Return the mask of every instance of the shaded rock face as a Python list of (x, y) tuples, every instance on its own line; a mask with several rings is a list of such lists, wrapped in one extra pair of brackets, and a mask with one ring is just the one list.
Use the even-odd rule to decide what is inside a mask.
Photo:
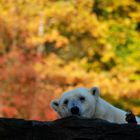
[(50, 122), (30, 121), (28, 121), (20, 119), (11, 119), (1, 118), (0, 121), (0, 139), (3, 140), (113, 140), (125, 140), (139, 140), (140, 138), (140, 125), (134, 124), (118, 124), (110, 123), (106, 121), (98, 119), (89, 119), (78, 117), (69, 117), (67, 118), (60, 119)]
[(127, 111), (126, 117), (126, 121), (129, 123), (133, 124), (137, 124), (136, 118), (134, 114), (130, 111), (128, 113)]

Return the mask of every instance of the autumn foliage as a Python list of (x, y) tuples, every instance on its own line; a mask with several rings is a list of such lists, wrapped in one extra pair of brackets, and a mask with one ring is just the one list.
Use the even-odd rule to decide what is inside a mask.
[(122, 1), (112, 0), (71, 0), (67, 1), (63, 0), (16, 0), (0, 0), (0, 83), (0, 117), (12, 117), (43, 120), (51, 120), (57, 118), (56, 114), (50, 107), (50, 101), (54, 98), (59, 98), (63, 91), (71, 89), (80, 86), (90, 87), (96, 85), (100, 87), (102, 96), (111, 103), (121, 108), (131, 110), (136, 114), (140, 114), (140, 39), (140, 0), (126, 0)]

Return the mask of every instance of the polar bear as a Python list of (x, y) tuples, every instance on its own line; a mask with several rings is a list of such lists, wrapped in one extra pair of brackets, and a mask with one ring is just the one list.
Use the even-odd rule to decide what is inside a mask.
[[(100, 97), (99, 94), (100, 92), (98, 87), (94, 87), (90, 89), (84, 88), (85, 87), (81, 87), (73, 90), (68, 91), (63, 94), (60, 100), (54, 100), (51, 102), (51, 106), (58, 114), (61, 118), (66, 117), (73, 115), (78, 116), (89, 118), (97, 118), (109, 121), (110, 122), (122, 124), (120, 123), (127, 123), (126, 118), (126, 116), (127, 112), (115, 107)], [(136, 120), (139, 125), (140, 123), (140, 118), (136, 117)]]

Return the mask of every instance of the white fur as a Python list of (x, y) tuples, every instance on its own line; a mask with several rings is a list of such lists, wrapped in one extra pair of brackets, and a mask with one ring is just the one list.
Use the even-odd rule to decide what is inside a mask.
[[(61, 118), (65, 117), (70, 116), (72, 115), (71, 110), (71, 108), (76, 106), (77, 107), (79, 108), (79, 116), (81, 116), (89, 118), (98, 118), (109, 121), (115, 123), (127, 123), (125, 119), (126, 117), (126, 112), (113, 106), (109, 103), (104, 100), (100, 97), (99, 96), (99, 89), (96, 87), (94, 87), (90, 89), (82, 88), (77, 88), (75, 89), (64, 93), (60, 99), (61, 100), (53, 100), (51, 104), (52, 108), (55, 109)], [(136, 117), (137, 123), (140, 124), (140, 118)], [(84, 102), (83, 100), (82, 102), (80, 99), (81, 96), (85, 98)], [(65, 101), (68, 100), (68, 104), (64, 104), (64, 100)]]

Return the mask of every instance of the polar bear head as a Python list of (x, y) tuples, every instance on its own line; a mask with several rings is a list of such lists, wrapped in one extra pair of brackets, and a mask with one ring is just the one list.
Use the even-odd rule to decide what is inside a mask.
[(76, 89), (65, 92), (64, 93), (60, 99), (61, 100), (54, 100), (51, 102), (51, 106), (58, 114), (61, 118), (66, 117), (73, 115), (85, 117), (90, 118), (94, 115), (96, 107), (96, 105), (99, 95), (99, 89), (96, 87), (94, 87), (90, 89), (85, 88), (81, 87), (80, 88), (76, 88)]

